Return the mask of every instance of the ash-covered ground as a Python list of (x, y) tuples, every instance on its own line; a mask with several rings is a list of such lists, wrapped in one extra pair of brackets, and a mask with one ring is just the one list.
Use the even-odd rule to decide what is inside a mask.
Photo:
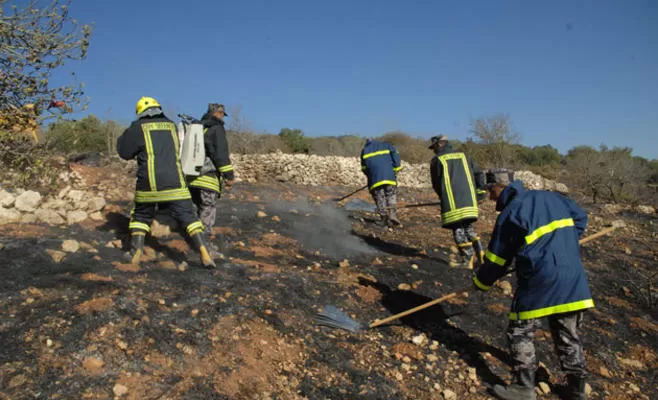
[[(220, 199), (215, 239), (226, 257), (215, 271), (206, 271), (177, 230), (148, 238), (146, 258), (139, 268), (122, 262), (127, 243), (127, 224), (131, 203), (123, 200), (105, 208), (105, 221), (63, 229), (40, 225), (7, 225), (0, 227), (0, 310), (0, 399), (486, 399), (488, 386), (510, 379), (504, 334), (514, 281), (510, 276), (488, 294), (473, 292), (383, 326), (359, 334), (315, 325), (314, 316), (325, 305), (335, 305), (364, 324), (469, 286), (472, 271), (450, 268), (447, 263), (453, 253), (451, 232), (441, 228), (437, 207), (403, 209), (400, 214), (405, 227), (391, 230), (379, 226), (363, 202), (372, 202), (365, 191), (353, 197), (345, 208), (330, 199), (350, 192), (350, 188), (313, 188), (282, 184), (240, 184)], [(657, 265), (656, 219), (625, 215), (628, 226), (583, 247), (583, 255), (597, 308), (589, 312), (583, 329), (588, 366), (591, 372), (591, 399), (658, 399), (658, 329), (654, 287), (649, 286)], [(536, 342), (541, 365), (538, 388), (541, 398), (554, 399), (561, 375), (547, 326), (537, 334)], [(401, 204), (437, 201), (429, 191), (400, 189)], [(491, 204), (484, 204), (478, 227), (486, 244), (495, 216)], [(594, 217), (587, 235), (601, 230), (609, 217)]]

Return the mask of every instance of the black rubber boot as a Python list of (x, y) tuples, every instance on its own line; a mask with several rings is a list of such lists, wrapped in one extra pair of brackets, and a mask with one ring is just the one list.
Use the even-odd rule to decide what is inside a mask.
[(515, 383), (507, 386), (497, 385), (494, 386), (493, 391), (498, 398), (506, 400), (536, 400), (536, 393), (534, 387), (535, 376), (534, 371), (524, 370), (518, 373), (515, 380)]
[(141, 233), (135, 233), (131, 234), (130, 250), (126, 257), (130, 262), (131, 264), (138, 265), (142, 256), (145, 239), (145, 234), (140, 232)]
[(566, 399), (573, 400), (587, 400), (586, 387), (586, 380), (584, 377), (580, 377), (572, 375), (567, 375)]
[(207, 247), (206, 247), (202, 233), (196, 233), (190, 238), (196, 250), (200, 253), (201, 257), (201, 261), (204, 267), (210, 269), (216, 268), (216, 265), (213, 259), (210, 255)]
[(477, 257), (480, 265), (484, 264), (484, 260), (485, 252), (481, 242), (480, 239), (477, 239), (472, 242), (475, 257)]

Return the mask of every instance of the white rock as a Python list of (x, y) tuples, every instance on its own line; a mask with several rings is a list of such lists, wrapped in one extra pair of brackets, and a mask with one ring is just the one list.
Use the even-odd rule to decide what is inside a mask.
[(65, 223), (65, 219), (56, 212), (52, 210), (43, 209), (39, 209), (34, 213), (38, 221), (46, 223), (50, 225), (60, 225)]
[(412, 338), (412, 342), (417, 345), (419, 346), (423, 346), (428, 343), (428, 339), (426, 335), (421, 333), (422, 334), (417, 335)]
[(646, 205), (641, 205), (637, 206), (637, 211), (641, 213), (651, 215), (655, 214), (656, 210), (655, 211), (654, 207)]
[(21, 218), (21, 223), (25, 224), (29, 224), (34, 223), (37, 221), (37, 218), (35, 214), (29, 213), (27, 214), (23, 214)]
[(102, 197), (99, 196), (91, 198), (88, 202), (87, 209), (90, 212), (95, 212), (100, 211), (105, 207), (106, 203), (105, 199)]
[(68, 240), (64, 240), (62, 243), (62, 250), (69, 253), (74, 253), (78, 251), (80, 247), (80, 246), (79, 242), (75, 240), (70, 239)]
[(88, 218), (88, 214), (84, 211), (80, 210), (75, 210), (77, 211), (72, 211), (67, 214), (67, 225), (71, 225), (84, 221)]
[(455, 392), (449, 389), (445, 389), (444, 391), (443, 389), (442, 395), (445, 400), (456, 400), (457, 398), (457, 396)]
[(98, 212), (94, 212), (89, 215), (89, 218), (94, 221), (102, 221), (104, 218), (102, 213)]
[(71, 190), (67, 193), (66, 198), (70, 199), (78, 208), (87, 196), (87, 192), (80, 190)]
[(114, 385), (113, 390), (114, 395), (118, 397), (121, 397), (127, 394), (129, 390), (128, 387), (118, 383)]
[(0, 190), (0, 206), (3, 207), (9, 208), (10, 207), (14, 204), (15, 200), (16, 199), (14, 195), (4, 190)]
[(32, 191), (26, 191), (20, 195), (16, 198), (14, 207), (19, 211), (30, 212), (34, 212), (40, 203), (42, 196), (38, 192)]
[(20, 222), (22, 216), (20, 212), (14, 209), (12, 209), (0, 208), (0, 225)]

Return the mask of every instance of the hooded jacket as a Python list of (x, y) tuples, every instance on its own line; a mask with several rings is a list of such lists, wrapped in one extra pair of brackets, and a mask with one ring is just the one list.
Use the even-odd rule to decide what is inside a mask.
[(484, 188), (484, 176), (479, 168), (462, 152), (455, 151), (449, 143), (445, 146), (437, 151), (430, 164), (430, 172), (433, 188), (441, 201), (442, 219), (442, 226), (447, 227), (459, 222), (475, 221), (478, 217), (478, 200), (477, 193)]
[(362, 170), (367, 177), (369, 191), (383, 185), (388, 185), (397, 186), (397, 172), (402, 169), (400, 157), (396, 148), (392, 145), (388, 143), (375, 141), (374, 140), (367, 143), (362, 150), (360, 158)]
[(201, 121), (204, 127), (204, 142), (206, 158), (200, 176), (189, 179), (189, 186), (199, 188), (220, 192), (220, 184), (219, 177), (229, 180), (234, 180), (234, 170), (230, 159), (228, 143), (223, 121), (213, 116), (206, 114)]
[(496, 210), (501, 212), (497, 219), (489, 246), (485, 256), (485, 264), (478, 270), (474, 280), (475, 285), (482, 290), (489, 290), (493, 283), (507, 273), (507, 269), (515, 258), (518, 284), (511, 308), (510, 320), (527, 320), (594, 307), (587, 279), (580, 256), (579, 238), (584, 232), (587, 226), (587, 214), (573, 200), (553, 192), (532, 190), (526, 191), (520, 181), (516, 180), (503, 191), (496, 204)]
[(125, 160), (137, 159), (137, 171), (135, 203), (154, 203), (190, 199), (191, 196), (185, 181), (178, 156), (179, 152), (179, 141), (175, 124), (162, 113), (151, 115), (143, 114), (127, 128), (117, 140), (117, 151), (119, 156)]

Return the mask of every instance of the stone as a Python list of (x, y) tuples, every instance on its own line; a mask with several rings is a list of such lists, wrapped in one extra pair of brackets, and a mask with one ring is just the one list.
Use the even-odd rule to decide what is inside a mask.
[(93, 220), (94, 221), (102, 221), (104, 218), (103, 214), (100, 212), (94, 212), (90, 214), (89, 215), (89, 219)]
[(15, 201), (14, 206), (17, 210), (27, 212), (34, 212), (37, 208), (41, 201), (42, 197), (40, 193), (33, 191), (27, 191), (16, 197)]
[(105, 199), (102, 197), (98, 196), (90, 199), (87, 203), (87, 211), (92, 213), (95, 212), (100, 211), (105, 207), (106, 203)]
[(23, 214), (20, 222), (23, 224), (28, 224), (35, 223), (37, 219), (36, 215), (31, 213), (29, 214)]
[(64, 240), (62, 244), (62, 250), (69, 253), (73, 253), (77, 252), (80, 248), (80, 244), (79, 242), (75, 240), (70, 239), (68, 240)]
[(443, 389), (442, 395), (445, 400), (456, 400), (457, 398), (457, 396), (455, 392), (449, 389), (445, 389), (444, 391)]
[(26, 375), (22, 374), (18, 374), (11, 378), (8, 383), (8, 388), (13, 388), (24, 385), (27, 381), (27, 379)]
[(259, 218), (263, 218), (267, 217), (267, 214), (266, 213), (262, 211), (258, 211), (256, 214), (257, 217)]
[(428, 339), (426, 335), (421, 333), (422, 334), (417, 335), (412, 338), (412, 342), (417, 345), (419, 346), (423, 346), (427, 344), (428, 343)]
[(398, 285), (398, 290), (402, 290), (407, 291), (411, 290), (411, 285), (406, 283), (402, 283)]
[(341, 268), (345, 268), (349, 266), (350, 266), (350, 264), (349, 260), (345, 259), (343, 261), (339, 262), (338, 266)]
[(70, 200), (76, 208), (80, 208), (80, 207), (87, 196), (88, 196), (86, 192), (81, 190), (71, 190), (66, 193), (66, 198)]
[(512, 294), (513, 293), (513, 289), (511, 284), (507, 281), (499, 281), (497, 284), (501, 289), (504, 295), (508, 296)]
[(72, 211), (67, 214), (67, 225), (73, 225), (84, 221), (88, 218), (88, 214), (84, 211), (80, 210), (74, 210), (76, 211)]
[(171, 230), (169, 226), (165, 224), (162, 224), (156, 220), (155, 219), (152, 223), (151, 228), (151, 236), (158, 238), (162, 238), (167, 237), (171, 234)]
[(420, 267), (416, 264), (412, 264), (411, 267), (412, 269), (416, 270)]
[(22, 215), (18, 210), (12, 209), (0, 208), (0, 225), (20, 222)]
[(128, 387), (125, 386), (121, 384), (117, 383), (113, 388), (113, 392), (115, 396), (120, 397), (121, 397), (127, 394), (129, 390)]
[(104, 364), (102, 360), (96, 359), (98, 358), (88, 357), (90, 358), (86, 358), (83, 362), (83, 366), (87, 372), (88, 373), (92, 375), (101, 375), (103, 372), (103, 368)]
[(0, 190), (0, 207), (4, 207), (7, 208), (11, 207), (14, 203), (16, 199), (14, 195), (4, 190)]
[(61, 261), (65, 258), (66, 254), (66, 253), (61, 251), (49, 249), (46, 249), (46, 251), (50, 256), (52, 260), (56, 263), (61, 263)]
[(654, 207), (646, 205), (640, 205), (636, 207), (636, 210), (640, 213), (646, 214), (648, 215), (652, 215), (656, 213), (656, 209)]
[(50, 225), (60, 225), (65, 223), (65, 219), (56, 212), (52, 210), (40, 209), (35, 212), (35, 215), (38, 221), (43, 222)]
[(281, 221), (280, 217), (276, 216), (274, 216), (273, 218), (272, 216), (272, 221), (276, 222), (280, 222)]

